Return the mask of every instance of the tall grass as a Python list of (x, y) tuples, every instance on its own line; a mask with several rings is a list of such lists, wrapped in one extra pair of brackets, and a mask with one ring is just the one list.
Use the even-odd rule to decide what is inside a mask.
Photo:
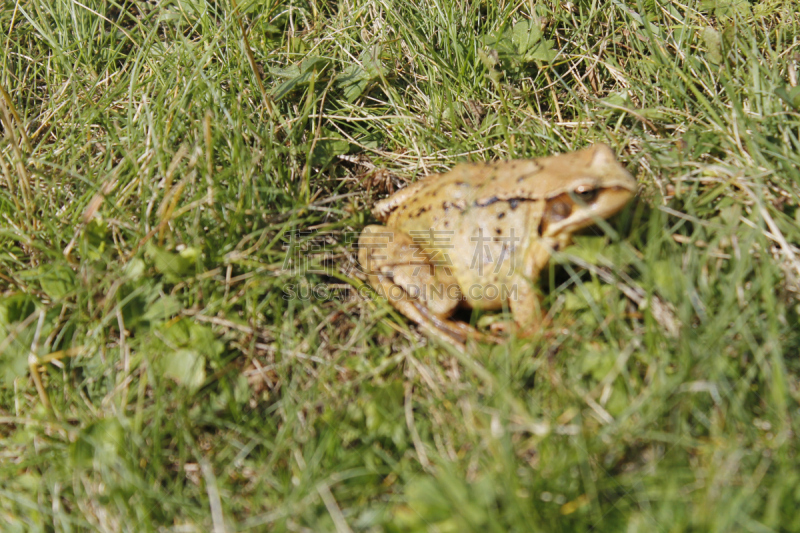
[[(798, 297), (800, 273), (800, 88), (800, 5), (795, 1), (585, 2), (474, 3), (450, 1), (238, 2), (21, 0), (0, 9), (2, 31), (0, 177), (0, 525), (3, 531), (759, 531), (800, 531), (797, 445), (800, 392)], [(537, 338), (473, 347), (463, 355), (425, 339), (410, 323), (364, 289), (353, 246), (374, 201), (420, 177), (468, 161), (532, 157), (580, 148), (597, 141), (609, 143), (642, 185), (638, 199), (605, 229), (587, 235), (556, 257), (540, 282), (552, 323)]]

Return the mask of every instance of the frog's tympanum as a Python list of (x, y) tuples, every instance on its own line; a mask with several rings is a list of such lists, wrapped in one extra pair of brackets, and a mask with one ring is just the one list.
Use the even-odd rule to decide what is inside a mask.
[(538, 159), (476, 164), (460, 164), (447, 173), (430, 175), (376, 204), (373, 213), (383, 224), (366, 226), (359, 239), (359, 260), (368, 277), (369, 283), (397, 309), (420, 326), (427, 334), (461, 348), (468, 338), (493, 339), (461, 321), (450, 319), (458, 307), (488, 310), (510, 308), (515, 324), (494, 324), (493, 332), (511, 327), (523, 335), (536, 330), (543, 316), (534, 282), (547, 263), (552, 252), (569, 245), (574, 232), (616, 214), (635, 195), (636, 181), (617, 161), (609, 146), (598, 144), (581, 151)]

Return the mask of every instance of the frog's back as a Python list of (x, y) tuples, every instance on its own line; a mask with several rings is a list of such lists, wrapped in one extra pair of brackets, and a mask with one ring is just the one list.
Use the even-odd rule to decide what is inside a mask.
[[(504, 188), (497, 185), (508, 180), (521, 182), (541, 169), (535, 160), (517, 160), (516, 161), (489, 163), (461, 163), (446, 173), (430, 175), (403, 189), (376, 204), (373, 212), (376, 217), (391, 226), (402, 224), (406, 219), (420, 219), (414, 225), (420, 226), (428, 217), (433, 221), (434, 216), (424, 216), (425, 212), (444, 216), (451, 208), (456, 207), (462, 210), (476, 202), (480, 202), (484, 199), (489, 200), (496, 195), (492, 191)], [(526, 197), (526, 192), (520, 189), (518, 197), (522, 198)]]

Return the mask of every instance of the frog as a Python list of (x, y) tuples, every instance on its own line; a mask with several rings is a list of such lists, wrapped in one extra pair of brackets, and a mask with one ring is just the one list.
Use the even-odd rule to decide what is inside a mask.
[[(417, 324), (426, 335), (462, 350), (470, 339), (480, 342), (500, 342), (511, 334), (524, 337), (539, 331), (546, 315), (542, 307), (542, 296), (536, 285), (539, 274), (547, 266), (552, 254), (571, 244), (574, 233), (615, 215), (636, 195), (637, 181), (618, 161), (613, 150), (606, 144), (598, 143), (582, 150), (532, 159), (458, 164), (448, 172), (429, 175), (375, 203), (372, 213), (379, 223), (366, 226), (358, 238), (358, 258), (369, 285), (403, 315)], [(453, 317), (462, 308), (487, 311), (507, 309), (513, 320), (495, 322), (485, 334), (466, 322)]]

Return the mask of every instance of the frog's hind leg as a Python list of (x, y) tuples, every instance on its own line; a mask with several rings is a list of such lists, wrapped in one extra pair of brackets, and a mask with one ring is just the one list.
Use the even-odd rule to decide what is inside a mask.
[(455, 346), (464, 351), (466, 340), (470, 337), (480, 336), (480, 334), (469, 325), (444, 319), (434, 314), (422, 303), (409, 297), (406, 293), (387, 276), (378, 274), (369, 276), (370, 284), (381, 294), (387, 297), (392, 306), (421, 327), (427, 335)]
[(429, 335), (463, 349), (467, 338), (485, 338), (479, 332), (466, 323), (447, 320), (460, 302), (461, 292), (455, 280), (445, 267), (433, 263), (428, 255), (405, 234), (384, 226), (373, 225), (365, 228), (359, 239), (359, 262), (367, 275), (369, 283), (399, 311), (416, 323)]

